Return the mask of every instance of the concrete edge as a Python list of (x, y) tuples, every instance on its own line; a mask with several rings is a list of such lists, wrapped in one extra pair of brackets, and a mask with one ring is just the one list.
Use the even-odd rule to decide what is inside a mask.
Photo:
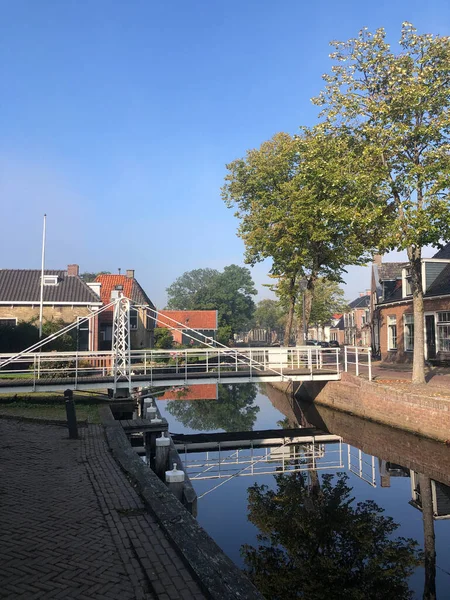
[(109, 407), (103, 407), (99, 410), (108, 445), (114, 458), (131, 479), (137, 484), (139, 491), (147, 506), (156, 518), (169, 539), (178, 550), (184, 561), (193, 574), (205, 593), (214, 600), (264, 600), (262, 595), (239, 568), (232, 562), (206, 532), (152, 471), (146, 467), (132, 448), (122, 427), (113, 417)]

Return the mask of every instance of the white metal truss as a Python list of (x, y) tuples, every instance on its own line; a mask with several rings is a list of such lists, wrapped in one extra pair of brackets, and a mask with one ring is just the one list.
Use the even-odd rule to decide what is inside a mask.
[(113, 340), (112, 349), (114, 360), (114, 366), (113, 370), (114, 378), (114, 391), (115, 393), (120, 382), (120, 387), (128, 388), (130, 392), (132, 387), (131, 380), (131, 366), (130, 343), (130, 300), (125, 297), (120, 297), (114, 307), (113, 326)]

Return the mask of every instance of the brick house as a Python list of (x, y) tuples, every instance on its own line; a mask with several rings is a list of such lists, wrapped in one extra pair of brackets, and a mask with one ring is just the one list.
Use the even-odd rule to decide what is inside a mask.
[(349, 311), (343, 314), (344, 328), (344, 344), (354, 346), (359, 345), (366, 346), (370, 345), (370, 289), (360, 293), (359, 297), (349, 303)]
[[(130, 337), (131, 349), (149, 348), (153, 347), (155, 319), (155, 312), (148, 311), (146, 307), (155, 310), (155, 307), (139, 283), (134, 276), (134, 270), (127, 270), (125, 275), (117, 274), (102, 274), (97, 276), (94, 283), (90, 284), (100, 296), (102, 304), (106, 305), (121, 295), (125, 296), (135, 303), (130, 312)], [(113, 306), (101, 312), (99, 316), (99, 350), (111, 350), (113, 333)]]
[[(218, 325), (218, 315), (216, 310), (160, 310), (158, 313), (157, 327), (166, 328), (170, 330), (175, 344), (188, 345), (193, 343), (192, 337), (197, 338), (199, 343), (204, 341), (204, 336), (211, 338), (211, 342), (216, 340)], [(195, 332), (198, 332), (203, 335), (196, 336)], [(196, 331), (189, 331), (191, 329)]]
[[(375, 256), (372, 269), (371, 315), (373, 338), (373, 349), (380, 354), (383, 361), (390, 362), (411, 362), (413, 353), (414, 324), (412, 298), (408, 263), (382, 263), (381, 256)], [(450, 361), (450, 243), (431, 258), (422, 258), (422, 277), (424, 297), (424, 321), (423, 325), (425, 334), (424, 348), (426, 361)]]
[[(43, 321), (61, 320), (66, 323), (72, 323), (79, 319), (90, 315), (98, 311), (102, 304), (100, 299), (93, 289), (80, 279), (78, 265), (69, 265), (67, 271), (61, 270), (44, 270), (43, 300)], [(38, 322), (40, 311), (41, 270), (15, 269), (0, 269), (0, 324), (10, 324), (15, 325), (19, 322)], [(77, 337), (79, 350), (97, 350), (98, 334), (98, 316), (80, 324)]]

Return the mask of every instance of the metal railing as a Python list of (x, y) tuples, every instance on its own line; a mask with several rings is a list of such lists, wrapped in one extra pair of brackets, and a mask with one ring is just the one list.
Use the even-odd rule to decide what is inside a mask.
[(350, 366), (354, 366), (356, 376), (359, 376), (362, 369), (367, 369), (369, 382), (372, 380), (372, 372), (371, 349), (370, 347), (362, 346), (344, 346), (344, 372), (350, 372)]
[[(217, 380), (226, 379), (226, 374), (235, 373), (245, 374), (249, 379), (256, 378), (262, 374), (288, 380), (295, 374), (309, 375), (312, 379), (317, 372), (325, 372), (332, 374), (340, 374), (339, 349), (304, 346), (293, 348), (276, 347), (258, 348), (194, 348), (171, 350), (134, 350), (130, 351), (131, 369), (131, 380), (135, 377), (140, 381), (144, 375), (150, 383), (155, 375), (166, 374), (168, 379), (173, 375), (178, 379), (187, 381), (197, 374), (214, 373)], [(10, 354), (0, 354), (0, 364), (5, 363), (0, 369), (0, 381), (15, 379), (22, 379), (34, 388), (41, 380), (61, 379), (65, 378), (74, 380), (75, 384), (82, 379), (108, 377), (113, 376), (114, 355), (112, 351), (82, 351), (78, 352), (31, 352), (21, 356)]]

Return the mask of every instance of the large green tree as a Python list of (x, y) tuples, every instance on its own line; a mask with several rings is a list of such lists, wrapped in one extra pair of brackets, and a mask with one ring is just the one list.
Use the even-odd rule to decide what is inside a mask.
[[(278, 279), (276, 291), (287, 304), (287, 318), (284, 342), (288, 344), (301, 280), (305, 280), (306, 312), (308, 320), (317, 279), (322, 276), (340, 282), (346, 265), (363, 263), (370, 255), (366, 252), (374, 244), (373, 215), (366, 210), (369, 203), (376, 212), (376, 187), (366, 173), (377, 167), (376, 163), (367, 164), (364, 144), (344, 133), (331, 133), (323, 126), (311, 130), (303, 129), (297, 137), (281, 132), (257, 149), (248, 151), (246, 157), (230, 163), (222, 195), (228, 206), (237, 208), (236, 215), (240, 220), (238, 234), (245, 242), (245, 259), (250, 265), (270, 257), (272, 263), (270, 275)], [(359, 164), (363, 175), (356, 178), (349, 164)]]
[(172, 400), (167, 403), (167, 409), (170, 414), (185, 427), (199, 431), (211, 431), (222, 429), (227, 432), (238, 431), (248, 431), (252, 430), (258, 413), (260, 409), (255, 403), (257, 391), (256, 386), (252, 384), (241, 384), (237, 385), (220, 385), (218, 391), (218, 400)]
[(408, 588), (408, 578), (420, 563), (417, 541), (393, 536), (398, 526), (391, 518), (383, 515), (383, 510), (373, 501), (354, 503), (346, 474), (339, 474), (335, 483), (331, 474), (322, 475), (321, 482), (316, 472), (311, 472), (309, 479), (302, 473), (282, 474), (275, 476), (276, 486), (273, 490), (264, 485), (255, 484), (249, 488), (249, 519), (259, 530), (257, 549), (246, 544), (241, 549), (251, 579), (268, 600), (280, 600), (300, 598), (311, 600), (361, 600), (410, 599), (412, 595)]
[(199, 295), (204, 289), (214, 285), (215, 280), (219, 274), (219, 271), (211, 268), (201, 268), (192, 270), (184, 273), (173, 282), (167, 289), (168, 298), (167, 309), (184, 310), (193, 310), (198, 308), (199, 301)]
[(422, 247), (430, 244), (435, 245), (450, 238), (450, 209), (448, 199), (450, 176), (450, 38), (425, 34), (419, 35), (411, 24), (404, 22), (401, 33), (399, 52), (394, 52), (386, 41), (384, 28), (373, 33), (366, 29), (361, 30), (356, 38), (343, 42), (331, 42), (335, 50), (330, 56), (334, 62), (331, 73), (324, 76), (326, 87), (314, 102), (322, 107), (328, 130), (336, 134), (349, 133), (366, 147), (366, 157), (376, 165), (377, 169), (364, 174), (357, 163), (350, 165), (356, 177), (374, 176), (373, 184), (379, 189), (378, 206), (390, 215), (384, 223), (377, 245), (380, 253), (392, 250), (406, 250), (409, 262), (415, 322), (414, 335), (413, 383), (425, 382), (424, 369), (423, 287), (421, 264)]
[(185, 273), (179, 278), (167, 289), (168, 297), (168, 307), (175, 309), (217, 310), (219, 323), (218, 339), (223, 343), (228, 343), (234, 333), (247, 328), (252, 319), (255, 307), (253, 297), (256, 293), (255, 286), (248, 268), (235, 265), (229, 265), (221, 272), (209, 269), (200, 269)]

